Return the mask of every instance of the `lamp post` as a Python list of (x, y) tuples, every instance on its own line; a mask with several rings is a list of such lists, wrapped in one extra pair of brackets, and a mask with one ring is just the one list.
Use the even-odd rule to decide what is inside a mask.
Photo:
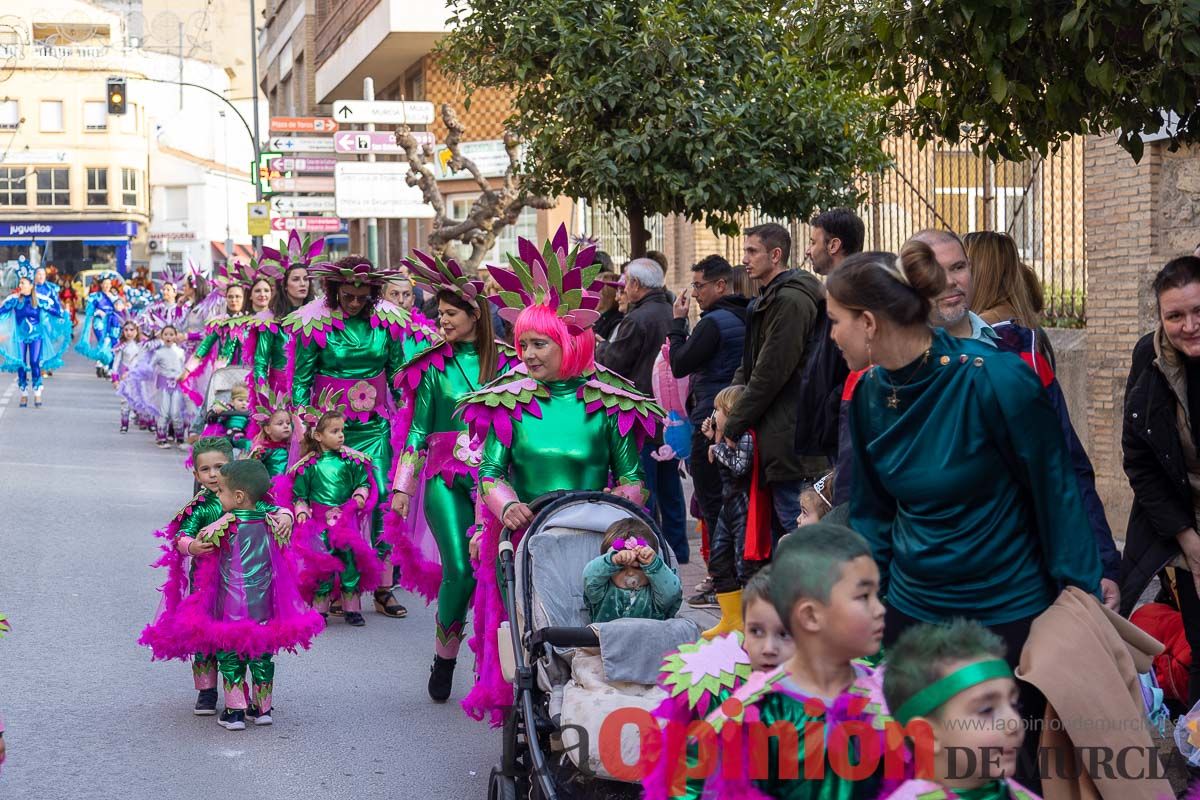
[[(261, 202), (263, 197), (261, 182), (261, 177), (256, 173), (261, 160), (261, 149), (258, 64), (257, 53), (256, 0), (249, 0), (250, 6), (250, 19), (252, 74), (252, 102), (254, 151), (255, 155), (255, 171), (252, 175), (256, 191), (256, 200)], [(254, 236), (252, 240), (253, 247), (256, 252), (261, 248), (262, 237)]]

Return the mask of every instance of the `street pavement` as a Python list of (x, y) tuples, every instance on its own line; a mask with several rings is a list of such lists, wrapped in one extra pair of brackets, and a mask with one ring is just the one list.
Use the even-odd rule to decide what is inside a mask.
[(66, 369), (47, 379), (43, 409), (20, 409), (11, 376), (0, 372), (0, 607), (14, 627), (0, 642), (0, 713), (5, 719), (8, 760), (0, 770), (0, 798), (19, 800), (126, 800), (223, 797), (348, 799), (375, 798), (485, 798), (488, 772), (499, 757), (500, 734), (466, 717), (457, 703), (468, 687), (472, 663), (464, 647), (451, 703), (434, 705), (425, 694), (434, 630), (433, 612), (411, 596), (399, 595), (411, 614), (396, 621), (366, 611), (367, 627), (355, 630), (334, 619), (309, 651), (277, 658), (274, 726), (230, 733), (219, 727), (215, 717), (195, 717), (190, 666), (177, 662), (151, 663), (149, 651), (135, 644), (140, 630), (154, 615), (164, 571), (147, 567), (158, 555), (154, 533), (191, 495), (192, 480), (179, 451), (158, 451), (147, 432), (118, 432), (118, 405), (111, 387), (73, 353)]

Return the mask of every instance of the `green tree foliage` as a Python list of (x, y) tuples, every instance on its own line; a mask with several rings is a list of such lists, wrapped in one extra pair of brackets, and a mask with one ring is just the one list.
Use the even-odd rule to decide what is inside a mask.
[(1171, 145), (1200, 140), (1200, 0), (852, 0), (848, 2), (811, 1), (791, 9), (798, 46), (808, 49), (814, 65), (840, 64), (853, 71), (891, 105), (893, 131), (910, 133), (923, 142), (939, 139), (968, 143), (991, 158), (1019, 159), (1047, 152), (1072, 135), (1121, 130), (1120, 144), (1139, 160), (1144, 146), (1138, 133), (1156, 133), (1163, 125), (1163, 112), (1174, 111), (1180, 118)]
[(514, 111), (506, 125), (526, 146), (523, 180), (535, 194), (580, 196), (624, 211), (630, 218), (634, 253), (645, 251), (644, 216), (674, 211), (721, 232), (736, 232), (738, 215), (753, 207), (774, 217), (805, 217), (815, 209), (859, 201), (858, 177), (886, 166), (880, 136), (881, 102), (869, 97), (843, 73), (804, 64), (804, 53), (793, 48), (787, 19), (761, 0), (451, 0), (453, 29), (438, 49), (445, 69), (461, 80), (469, 93), (488, 86), (514, 93)]

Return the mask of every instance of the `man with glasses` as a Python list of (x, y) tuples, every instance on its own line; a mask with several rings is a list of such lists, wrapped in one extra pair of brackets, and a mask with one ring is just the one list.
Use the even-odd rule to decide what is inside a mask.
[[(692, 377), (688, 401), (690, 422), (694, 425), (689, 467), (693, 480), (695, 496), (708, 534), (713, 534), (721, 507), (722, 487), (718, 466), (708, 460), (708, 442), (701, 430), (703, 423), (714, 412), (714, 398), (719, 391), (730, 385), (743, 355), (748, 298), (734, 293), (732, 285), (733, 267), (720, 255), (710, 255), (692, 266), (693, 282), (678, 297), (673, 306), (673, 321), (668, 333), (671, 369), (676, 378)], [(697, 594), (688, 598), (688, 603), (694, 607), (716, 606), (711, 579), (696, 587)], [(701, 316), (689, 335), (688, 318), (692, 296), (700, 307)]]

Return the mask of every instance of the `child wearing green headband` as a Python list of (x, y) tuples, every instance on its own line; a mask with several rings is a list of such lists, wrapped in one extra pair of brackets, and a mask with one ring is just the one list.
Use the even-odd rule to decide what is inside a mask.
[(1019, 692), (1005, 657), (1006, 647), (999, 637), (975, 621), (957, 620), (946, 625), (918, 625), (905, 631), (888, 654), (883, 692), (896, 720), (906, 727), (915, 720), (927, 722), (932, 731), (932, 775), (920, 774), (929, 757), (917, 754), (918, 777), (901, 785), (887, 800), (1038, 800), (1037, 796), (1012, 780), (1024, 736), (1022, 718), (1016, 706)]

